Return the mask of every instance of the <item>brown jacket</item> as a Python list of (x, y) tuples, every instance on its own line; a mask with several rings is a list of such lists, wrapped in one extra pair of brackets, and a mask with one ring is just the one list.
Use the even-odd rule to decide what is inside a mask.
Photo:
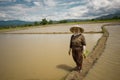
[(80, 47), (84, 45), (86, 45), (85, 37), (81, 34), (74, 36), (73, 34), (71, 37), (70, 44), (70, 48), (76, 47)]

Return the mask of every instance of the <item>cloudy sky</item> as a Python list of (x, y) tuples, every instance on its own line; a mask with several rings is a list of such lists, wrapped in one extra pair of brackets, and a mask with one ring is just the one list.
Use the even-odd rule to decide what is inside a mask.
[(17, 20), (34, 21), (39, 21), (43, 18), (47, 18), (49, 20), (54, 20), (71, 19), (89, 19), (103, 15), (112, 14), (110, 13), (120, 12), (120, 0), (0, 0), (0, 20)]

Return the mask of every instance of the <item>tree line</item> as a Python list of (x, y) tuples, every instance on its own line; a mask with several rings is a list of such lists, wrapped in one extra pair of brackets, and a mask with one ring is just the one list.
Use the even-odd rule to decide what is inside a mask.
[(14, 25), (4, 26), (2, 27), (1, 25), (0, 29), (7, 29), (21, 27), (29, 27), (42, 25), (53, 24), (63, 23), (67, 23), (67, 20), (62, 20), (58, 21), (48, 20), (45, 18), (44, 18), (40, 21), (36, 21), (32, 23), (20, 25)]
[(56, 21), (50, 20), (49, 21), (45, 18), (43, 19), (41, 19), (43, 20), (39, 22), (37, 21), (34, 22), (35, 27), (37, 25), (41, 25), (52, 24), (63, 23), (67, 23), (69, 21), (65, 20)]
[[(64, 23), (73, 22), (81, 22), (77, 20), (70, 21), (66, 20), (62, 20), (58, 21), (48, 20), (45, 18), (44, 18), (40, 21), (36, 21), (32, 23), (29, 24), (19, 25), (14, 26), (16, 25), (11, 25), (3, 27), (0, 27), (0, 29), (6, 29), (13, 28), (22, 27), (26, 27), (37, 26), (41, 25), (54, 24)], [(109, 19), (97, 19), (83, 20), (84, 21), (96, 21), (109, 20), (120, 20), (120, 17), (118, 16), (114, 16), (113, 18)]]

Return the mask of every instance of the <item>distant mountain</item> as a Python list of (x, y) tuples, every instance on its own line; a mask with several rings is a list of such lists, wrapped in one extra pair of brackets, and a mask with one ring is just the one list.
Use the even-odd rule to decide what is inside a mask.
[(0, 25), (1, 27), (10, 26), (18, 26), (28, 24), (33, 24), (33, 22), (24, 21), (16, 20), (9, 20), (7, 21), (0, 21)]
[(96, 20), (105, 19), (114, 19), (112, 18), (116, 19), (119, 18), (120, 20), (120, 12), (116, 12), (118, 13), (110, 14), (106, 15), (95, 18)]

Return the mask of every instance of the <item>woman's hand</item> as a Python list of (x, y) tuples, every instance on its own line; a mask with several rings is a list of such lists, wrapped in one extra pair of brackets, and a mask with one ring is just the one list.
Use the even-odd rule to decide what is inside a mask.
[(83, 57), (86, 58), (86, 54), (85, 56), (86, 52), (86, 46), (83, 46)]
[(86, 58), (86, 55), (84, 53), (82, 54), (83, 58)]

